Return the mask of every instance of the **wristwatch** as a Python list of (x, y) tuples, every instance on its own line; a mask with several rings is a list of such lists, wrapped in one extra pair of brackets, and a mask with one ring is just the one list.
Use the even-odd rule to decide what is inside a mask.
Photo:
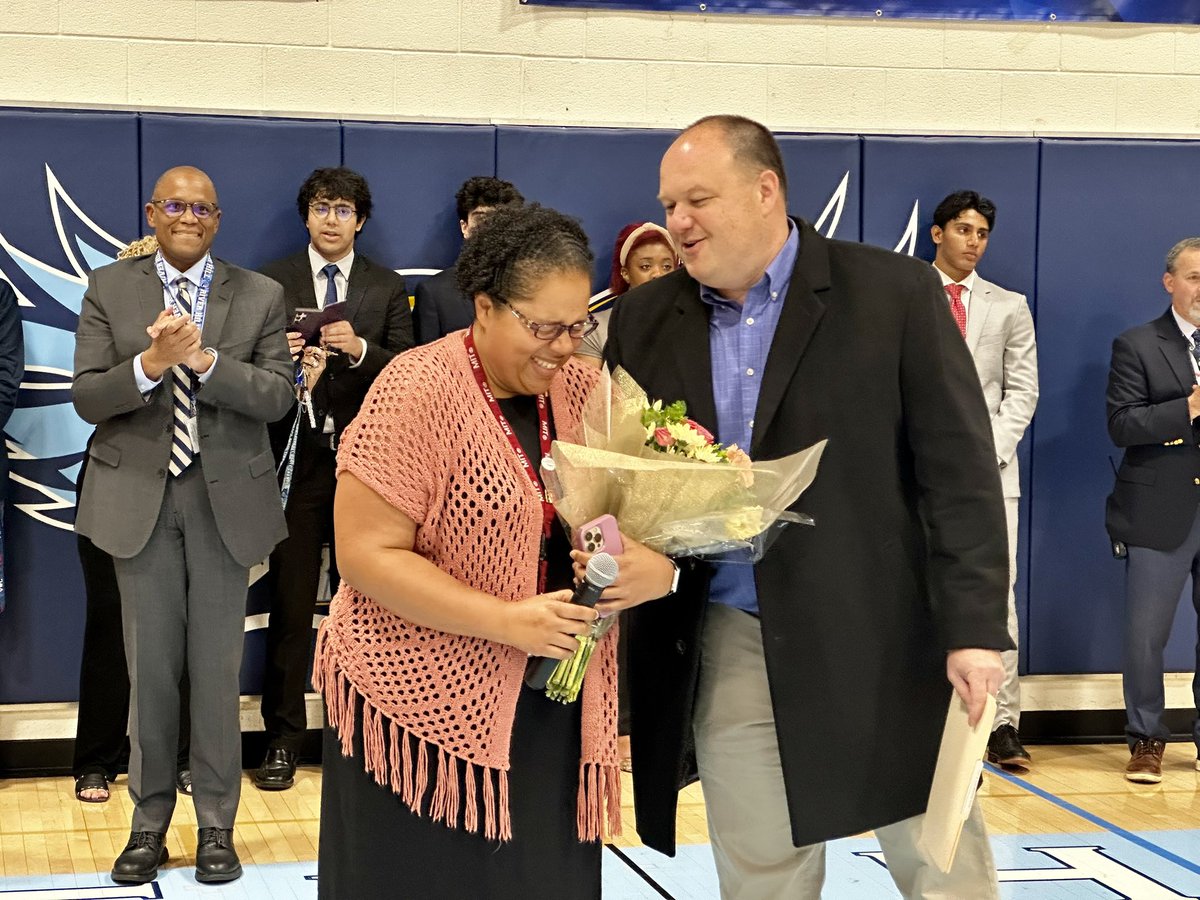
[(662, 596), (671, 596), (678, 590), (681, 574), (681, 570), (678, 564), (675, 560), (668, 557), (668, 561), (672, 564), (674, 571), (671, 585), (669, 591)]

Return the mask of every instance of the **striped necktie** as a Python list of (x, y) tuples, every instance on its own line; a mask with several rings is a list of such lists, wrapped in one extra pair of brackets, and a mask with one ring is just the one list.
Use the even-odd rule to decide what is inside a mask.
[[(191, 392), (192, 386), (192, 376), (189, 370), (177, 365), (171, 368), (173, 409), (173, 436), (169, 470), (172, 476), (179, 476), (192, 462), (197, 450), (192, 444), (189, 426), (192, 408)], [(184, 276), (174, 281), (177, 288), (176, 303), (181, 313), (192, 314), (192, 301), (187, 289), (188, 281)]]
[(1196, 329), (1191, 335), (1192, 343), (1190, 351), (1197, 364), (1197, 367), (1200, 368), (1200, 329)]

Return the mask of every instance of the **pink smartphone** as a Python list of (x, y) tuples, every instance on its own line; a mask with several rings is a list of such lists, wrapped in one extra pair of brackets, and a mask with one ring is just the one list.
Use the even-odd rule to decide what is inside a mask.
[(576, 532), (575, 539), (575, 548), (588, 553), (606, 552), (613, 556), (620, 555), (623, 549), (617, 522), (611, 514), (605, 514), (579, 527)]

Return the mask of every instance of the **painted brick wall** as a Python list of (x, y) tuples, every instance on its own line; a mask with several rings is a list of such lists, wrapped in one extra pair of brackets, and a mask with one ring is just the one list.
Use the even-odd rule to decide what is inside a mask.
[(0, 104), (84, 106), (439, 121), (479, 121), (676, 127), (713, 111), (740, 111), (782, 129), (1021, 134), (1195, 135), (1200, 132), (1200, 27), (914, 22), (811, 18), (645, 14), (538, 8), (505, 0), (0, 0)]

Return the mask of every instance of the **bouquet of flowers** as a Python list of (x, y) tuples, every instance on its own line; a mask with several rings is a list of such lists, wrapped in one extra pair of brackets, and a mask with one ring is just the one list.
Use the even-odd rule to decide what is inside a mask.
[[(781, 529), (789, 523), (813, 524), (811, 518), (788, 510), (814, 479), (826, 441), (781, 459), (756, 463), (737, 445), (722, 446), (706, 428), (688, 417), (685, 403), (652, 401), (623, 368), (600, 381), (582, 410), (583, 444), (555, 441), (552, 450), (555, 509), (571, 531), (605, 513), (615, 516), (624, 534), (666, 555), (707, 557), (719, 562), (753, 563), (760, 559)], [(580, 647), (572, 658), (561, 662), (547, 685), (547, 695), (567, 703), (575, 700), (597, 639), (607, 631), (615, 617), (600, 620), (590, 633), (580, 637)]]

